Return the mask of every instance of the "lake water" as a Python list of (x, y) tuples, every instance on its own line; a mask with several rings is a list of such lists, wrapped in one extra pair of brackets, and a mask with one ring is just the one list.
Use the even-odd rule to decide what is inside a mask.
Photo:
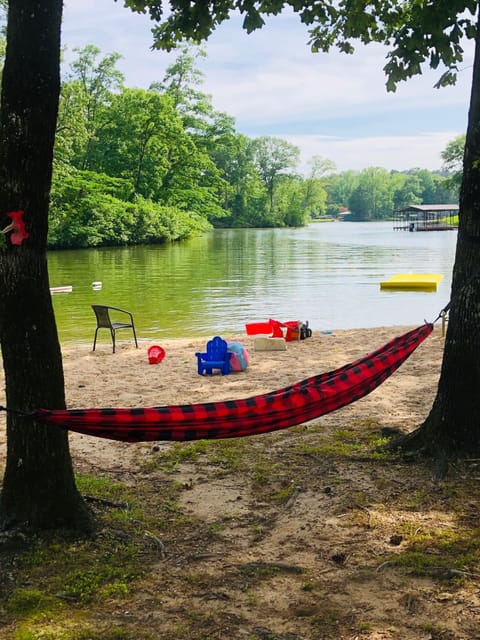
[[(90, 304), (108, 304), (132, 311), (140, 338), (156, 339), (191, 336), (229, 335), (243, 333), (246, 322), (263, 321), (271, 317), (280, 320), (308, 320), (314, 331), (394, 325), (414, 325), (433, 320), (449, 300), (457, 231), (411, 233), (393, 230), (391, 222), (371, 223), (316, 223), (300, 229), (250, 229), (216, 230), (204, 236), (173, 245), (49, 252), (50, 286), (73, 285), (73, 292), (52, 296), (61, 343), (92, 342), (96, 323)], [(380, 283), (395, 273), (442, 273), (444, 277), (436, 292), (380, 290)], [(101, 290), (93, 290), (92, 282), (102, 282)]]

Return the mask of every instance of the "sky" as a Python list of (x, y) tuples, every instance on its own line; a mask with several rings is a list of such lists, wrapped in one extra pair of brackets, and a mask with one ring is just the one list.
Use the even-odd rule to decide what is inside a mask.
[[(205, 76), (201, 90), (211, 95), (214, 108), (233, 117), (237, 131), (250, 137), (273, 136), (289, 141), (301, 149), (301, 171), (308, 172), (309, 162), (315, 155), (333, 161), (338, 171), (360, 170), (373, 165), (399, 171), (417, 167), (438, 171), (442, 165), (441, 153), (452, 139), (466, 130), (474, 48), (467, 43), (465, 58), (456, 86), (439, 89), (433, 87), (441, 72), (426, 70), (423, 75), (400, 84), (395, 93), (386, 93), (384, 71), (386, 49), (378, 45), (360, 46), (353, 56), (337, 53), (311, 53), (308, 44), (308, 31), (293, 14), (269, 18), (264, 28), (249, 35), (242, 31), (240, 19), (234, 18), (220, 26), (205, 45), (208, 58), (197, 63)], [(151, 22), (146, 16), (134, 14), (123, 6), (122, 0), (65, 0), (62, 41), (65, 52), (65, 71), (75, 55), (73, 50), (93, 43), (104, 54), (118, 52), (122, 57), (117, 66), (125, 76), (125, 84), (130, 87), (148, 88), (151, 82), (161, 80), (167, 67), (175, 60), (176, 54), (152, 50)]]

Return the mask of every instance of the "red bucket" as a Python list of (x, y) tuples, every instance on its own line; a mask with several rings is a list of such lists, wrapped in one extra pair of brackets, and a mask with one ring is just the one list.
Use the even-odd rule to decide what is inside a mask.
[(150, 364), (155, 364), (159, 363), (163, 360), (165, 356), (165, 352), (163, 348), (156, 345), (152, 345), (148, 350), (148, 359)]

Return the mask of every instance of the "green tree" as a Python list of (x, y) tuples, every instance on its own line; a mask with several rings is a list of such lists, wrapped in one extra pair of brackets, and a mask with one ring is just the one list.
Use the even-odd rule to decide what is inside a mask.
[(182, 123), (175, 110), (170, 99), (155, 92), (138, 89), (126, 89), (114, 96), (109, 107), (105, 109), (94, 133), (95, 141), (91, 144), (90, 165), (93, 170), (112, 176), (127, 179), (132, 186), (132, 194), (139, 194), (146, 198), (160, 199), (160, 195), (164, 181), (174, 162), (188, 162), (188, 155), (192, 150), (186, 139)]
[(450, 174), (449, 181), (449, 185), (456, 190), (460, 189), (463, 173), (463, 159), (465, 150), (466, 136), (465, 134), (461, 134), (449, 142), (441, 154), (443, 162), (443, 169)]
[(439, 176), (425, 169), (417, 169), (419, 168), (408, 171), (409, 175), (413, 175), (420, 181), (421, 189), (419, 196), (421, 198), (421, 202), (425, 204), (431, 204), (440, 203), (436, 201), (437, 195), (437, 183)]
[(335, 163), (327, 159), (320, 156), (315, 156), (309, 161), (310, 171), (304, 182), (304, 189), (303, 208), (307, 216), (311, 218), (319, 217), (326, 214), (327, 191), (325, 187), (328, 183), (328, 179), (332, 176), (336, 168)]
[(61, 132), (66, 120), (71, 124), (72, 120), (76, 121), (76, 128), (77, 134), (74, 138), (73, 154), (72, 161), (76, 167), (82, 169), (91, 169), (91, 152), (103, 113), (113, 100), (115, 93), (122, 88), (124, 79), (123, 74), (115, 67), (121, 56), (117, 53), (110, 53), (99, 59), (101, 52), (97, 46), (88, 45), (82, 49), (74, 49), (78, 56), (71, 64), (71, 72), (68, 78), (64, 92), (66, 100), (61, 101), (60, 116), (57, 129)]
[[(119, 57), (116, 53), (100, 57), (100, 50), (90, 45), (78, 52), (78, 58), (71, 64), (72, 72), (62, 90), (57, 130), (54, 185), (59, 181), (76, 182), (77, 177), (71, 175), (70, 162), (76, 169), (96, 171), (101, 182), (103, 174), (128, 181), (131, 185), (130, 200), (139, 195), (208, 218), (219, 218), (226, 214), (218, 203), (223, 183), (220, 172), (206, 151), (196, 143), (192, 133), (186, 131), (185, 113), (178, 106), (187, 103), (182, 97), (191, 76), (187, 63), (179, 63), (183, 71), (175, 86), (162, 92), (122, 88), (123, 77), (115, 67)], [(103, 244), (105, 240), (105, 228), (96, 230), (94, 244)], [(77, 243), (81, 237), (91, 238), (87, 246), (92, 246), (92, 234), (83, 236), (72, 229)], [(100, 196), (92, 184), (91, 197)], [(118, 241), (125, 241), (127, 236), (119, 234)], [(92, 210), (91, 220), (99, 220)], [(65, 192), (60, 184), (57, 192)], [(87, 207), (87, 200), (82, 198), (83, 205)], [(56, 242), (55, 236), (51, 235), (52, 242)]]
[[(245, 152), (245, 148), (250, 146), (245, 144), (242, 138), (235, 130), (235, 122), (232, 117), (213, 108), (211, 97), (200, 90), (205, 75), (197, 67), (198, 61), (206, 57), (205, 50), (190, 43), (179, 48), (179, 54), (173, 64), (168, 67), (162, 81), (151, 85), (151, 89), (170, 96), (177, 111), (183, 122), (185, 130), (192, 138), (196, 148), (209, 156), (224, 178), (221, 200), (224, 210), (215, 223), (223, 225), (230, 221), (243, 219), (249, 210), (249, 194), (244, 191), (247, 185), (244, 179), (251, 169), (251, 152)], [(239, 196), (239, 189), (243, 190)]]
[(270, 220), (274, 226), (297, 227), (305, 225), (305, 212), (302, 206), (304, 197), (303, 185), (303, 181), (300, 176), (286, 175), (280, 175), (276, 187), (274, 220)]
[(273, 220), (274, 212), (274, 198), (275, 188), (279, 177), (290, 169), (294, 169), (298, 165), (300, 153), (298, 148), (284, 140), (278, 138), (265, 136), (255, 139), (252, 146), (253, 152), (253, 158), (260, 176), (265, 185), (268, 193), (270, 206), (270, 215)]
[(49, 246), (57, 248), (110, 246), (145, 243), (158, 243), (182, 239), (210, 229), (211, 225), (201, 215), (183, 211), (178, 208), (153, 202), (138, 195), (131, 199), (131, 185), (129, 181), (94, 172), (74, 170), (55, 183), (52, 189), (49, 230)]
[(360, 173), (358, 179), (358, 185), (352, 193), (348, 202), (348, 206), (352, 213), (352, 219), (364, 221), (386, 218), (392, 215), (394, 198), (394, 183), (390, 174), (386, 169), (379, 167), (369, 167)]
[(415, 204), (422, 204), (422, 184), (419, 176), (415, 173), (406, 173), (395, 173), (398, 183), (395, 189), (393, 200), (394, 200), (394, 209), (400, 209)]
[(348, 204), (351, 196), (354, 191), (358, 186), (359, 180), (359, 173), (351, 170), (330, 176), (325, 185), (327, 193), (327, 206), (326, 213), (334, 217), (338, 216), (339, 212), (348, 208)]
[(204, 74), (197, 68), (197, 61), (207, 56), (206, 51), (202, 48), (190, 44), (179, 47), (179, 53), (174, 63), (167, 68), (164, 77), (161, 82), (152, 83), (149, 89), (169, 95), (182, 120), (187, 131), (203, 134), (207, 125), (207, 119), (214, 112), (210, 96), (200, 91), (198, 87), (203, 84)]

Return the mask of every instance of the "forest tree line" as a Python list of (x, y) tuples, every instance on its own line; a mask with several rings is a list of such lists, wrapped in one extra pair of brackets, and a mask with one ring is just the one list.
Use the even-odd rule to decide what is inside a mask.
[(197, 67), (198, 58), (206, 55), (201, 48), (184, 46), (160, 82), (152, 83), (148, 90), (125, 87), (123, 74), (117, 69), (118, 53), (103, 55), (97, 47), (89, 45), (78, 51), (62, 84), (56, 139), (49, 225), (49, 248), (71, 248), (153, 243), (183, 239), (215, 227), (299, 227), (316, 218), (335, 217), (349, 209), (353, 221), (389, 219), (395, 209), (412, 204), (458, 202), (457, 184), (447, 174), (416, 168), (401, 173), (374, 166), (361, 171), (336, 172), (334, 163), (321, 157), (312, 158), (307, 176), (298, 172), (300, 150), (289, 142), (275, 137), (250, 138), (238, 132), (232, 117), (213, 108), (211, 97), (201, 91), (203, 75)]

